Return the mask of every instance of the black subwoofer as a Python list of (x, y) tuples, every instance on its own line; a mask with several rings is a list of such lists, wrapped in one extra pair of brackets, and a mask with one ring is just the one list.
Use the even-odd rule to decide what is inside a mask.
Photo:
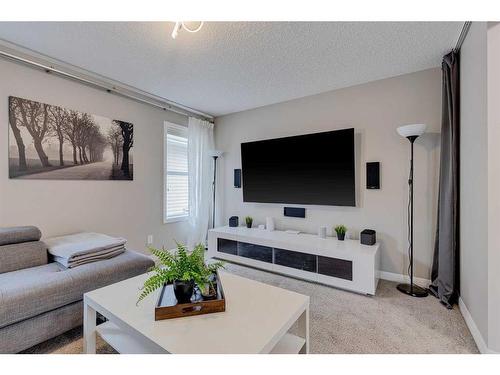
[(368, 229), (364, 229), (360, 234), (360, 243), (364, 245), (374, 245), (376, 242), (376, 234), (375, 230)]
[(239, 220), (237, 216), (233, 216), (229, 218), (229, 227), (238, 227), (239, 225)]

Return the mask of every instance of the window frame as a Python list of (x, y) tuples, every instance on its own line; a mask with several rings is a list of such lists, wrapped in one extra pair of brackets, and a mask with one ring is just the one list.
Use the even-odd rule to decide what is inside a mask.
[(168, 156), (167, 137), (169, 133), (169, 129), (176, 129), (185, 134), (187, 140), (187, 128), (188, 127), (165, 121), (164, 123), (163, 142), (163, 202), (164, 200), (163, 209), (163, 223), (165, 224), (186, 221), (189, 219), (189, 182), (188, 183), (188, 211), (185, 215), (179, 216), (168, 217), (167, 206), (167, 194), (168, 174), (168, 170), (167, 166), (168, 162)]

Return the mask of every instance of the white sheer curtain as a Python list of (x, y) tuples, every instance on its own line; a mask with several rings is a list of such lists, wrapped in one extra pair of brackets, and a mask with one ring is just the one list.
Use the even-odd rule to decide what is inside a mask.
[(191, 247), (199, 243), (205, 243), (207, 233), (209, 224), (211, 201), (212, 185), (212, 159), (209, 153), (214, 147), (213, 124), (209, 122), (195, 118), (190, 117), (188, 125), (188, 170), (189, 192), (189, 217), (190, 231), (188, 237), (188, 246)]

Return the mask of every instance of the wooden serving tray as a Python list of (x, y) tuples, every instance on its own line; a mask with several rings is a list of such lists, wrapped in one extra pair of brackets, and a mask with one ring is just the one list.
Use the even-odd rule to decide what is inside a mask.
[(172, 284), (165, 284), (162, 289), (155, 307), (155, 321), (189, 316), (207, 314), (221, 312), (225, 311), (225, 299), (223, 290), (219, 275), (217, 275), (216, 284), (216, 289), (217, 295), (215, 299), (211, 300), (203, 300), (201, 294), (195, 286), (195, 291), (191, 299), (191, 303), (178, 304), (174, 293)]

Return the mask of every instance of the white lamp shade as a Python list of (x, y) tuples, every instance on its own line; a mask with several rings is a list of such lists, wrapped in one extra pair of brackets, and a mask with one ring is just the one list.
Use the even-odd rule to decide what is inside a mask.
[(413, 136), (417, 137), (422, 135), (425, 132), (426, 128), (426, 124), (411, 124), (407, 125), (404, 125), (397, 128), (397, 132), (403, 137), (405, 138)]
[(210, 150), (209, 153), (210, 156), (213, 157), (219, 157), (223, 155), (224, 151), (220, 150)]

